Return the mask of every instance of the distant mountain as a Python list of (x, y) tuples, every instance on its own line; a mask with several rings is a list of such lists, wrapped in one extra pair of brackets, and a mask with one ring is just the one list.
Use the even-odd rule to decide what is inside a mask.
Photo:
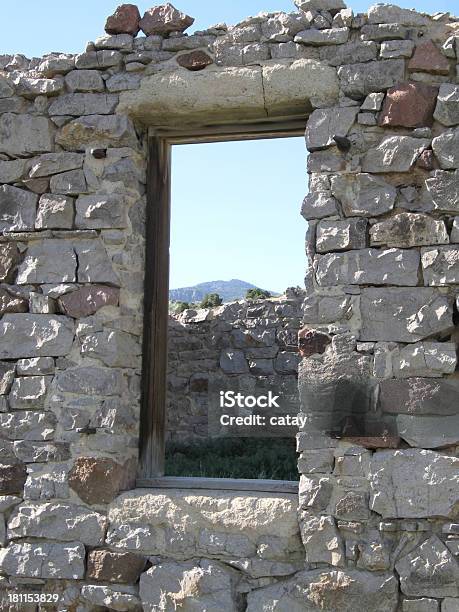
[[(250, 283), (236, 279), (227, 281), (220, 280), (201, 283), (190, 287), (173, 289), (169, 291), (169, 298), (171, 301), (200, 302), (208, 293), (219, 293), (224, 302), (228, 302), (244, 298), (249, 289), (258, 288)], [(277, 295), (275, 292), (269, 292), (273, 295)]]

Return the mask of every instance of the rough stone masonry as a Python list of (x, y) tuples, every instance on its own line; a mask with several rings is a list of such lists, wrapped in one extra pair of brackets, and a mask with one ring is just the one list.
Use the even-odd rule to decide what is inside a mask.
[[(190, 35), (184, 33), (194, 20), (168, 4), (152, 8), (142, 16), (134, 5), (123, 5), (107, 20), (106, 33), (77, 55), (54, 53), (30, 60), (21, 55), (0, 55), (0, 456), (0, 582), (2, 609), (36, 611), (37, 604), (7, 602), (16, 592), (59, 594), (59, 603), (46, 609), (74, 612), (107, 610), (281, 612), (455, 612), (459, 606), (458, 308), (459, 254), (459, 19), (444, 13), (428, 15), (390, 5), (374, 5), (364, 14), (355, 14), (340, 0), (296, 0), (296, 13), (263, 13), (230, 27), (220, 24)], [(147, 128), (180, 127), (304, 117), (310, 184), (301, 212), (308, 221), (307, 252), (309, 260), (300, 344), (299, 386), (301, 409), (309, 424), (298, 435), (300, 494), (134, 489), (138, 443), (146, 200)], [(330, 431), (338, 413), (342, 421), (337, 431)]]

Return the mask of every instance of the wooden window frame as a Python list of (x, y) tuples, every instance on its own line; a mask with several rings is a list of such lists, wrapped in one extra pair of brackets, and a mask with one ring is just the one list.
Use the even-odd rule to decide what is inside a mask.
[(145, 288), (144, 293), (144, 322), (139, 464), (137, 486), (167, 488), (264, 491), (297, 493), (299, 483), (291, 481), (236, 479), (164, 477), (167, 382), (168, 299), (169, 294), (171, 191), (171, 151), (173, 145), (285, 138), (304, 135), (307, 118), (300, 120), (244, 124), (182, 129), (150, 128), (148, 137)]

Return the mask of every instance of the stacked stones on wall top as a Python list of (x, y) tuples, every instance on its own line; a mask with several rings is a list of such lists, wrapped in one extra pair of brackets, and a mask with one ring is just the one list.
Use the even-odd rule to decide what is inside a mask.
[[(193, 20), (168, 4), (152, 8), (142, 17), (134, 5), (123, 5), (107, 20), (106, 33), (77, 55), (59, 53), (28, 59), (22, 55), (0, 55), (0, 597), (25, 591), (60, 594), (59, 611), (192, 609), (258, 612), (275, 608), (303, 611), (451, 612), (459, 608), (459, 580), (457, 343), (459, 255), (459, 19), (446, 13), (427, 15), (390, 5), (376, 5), (357, 15), (340, 0), (297, 0), (295, 13), (263, 13), (230, 27), (222, 23), (187, 36)], [(148, 127), (199, 117), (212, 121), (300, 115), (305, 118), (310, 186), (301, 211), (308, 223), (308, 270), (300, 343), (299, 386), (301, 410), (309, 424), (298, 435), (300, 498), (290, 494), (191, 490), (135, 489), (139, 422)]]

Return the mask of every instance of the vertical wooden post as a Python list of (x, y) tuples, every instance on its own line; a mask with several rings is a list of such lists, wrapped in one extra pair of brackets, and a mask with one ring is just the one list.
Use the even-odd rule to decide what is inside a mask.
[(165, 138), (151, 137), (149, 141), (149, 153), (147, 177), (146, 239), (143, 365), (140, 437), (139, 478), (151, 478), (164, 476), (165, 452), (168, 334), (169, 268), (170, 226), (170, 174), (171, 146)]

